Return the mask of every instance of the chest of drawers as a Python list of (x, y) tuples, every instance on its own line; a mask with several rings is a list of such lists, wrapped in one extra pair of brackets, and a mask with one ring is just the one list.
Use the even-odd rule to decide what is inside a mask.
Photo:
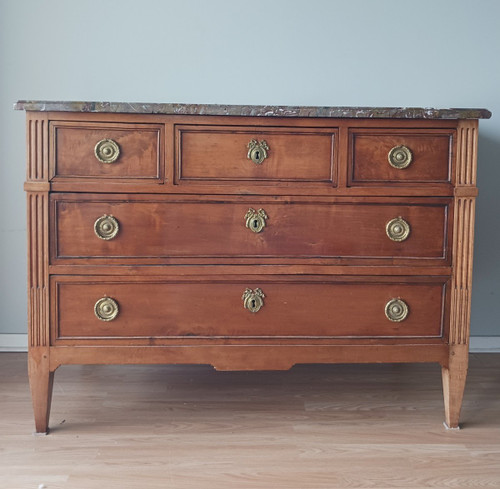
[(442, 366), (446, 426), (457, 428), (467, 369), (478, 119), (491, 116), (485, 109), (397, 109), (216, 106), (56, 102), (19, 102), (15, 108), (27, 110), (28, 159), (26, 189), (28, 198), (29, 372), (37, 432), (47, 432), (54, 371), (63, 364), (204, 363), (221, 370), (262, 369), (288, 369), (298, 363), (435, 362)]

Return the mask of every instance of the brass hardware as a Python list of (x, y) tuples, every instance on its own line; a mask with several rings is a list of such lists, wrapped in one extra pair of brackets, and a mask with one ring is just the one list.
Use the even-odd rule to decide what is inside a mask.
[(118, 158), (120, 154), (120, 148), (118, 144), (114, 140), (110, 139), (103, 139), (96, 144), (94, 150), (95, 155), (98, 160), (103, 163), (111, 163), (115, 162)]
[(255, 233), (260, 233), (264, 228), (266, 224), (265, 222), (268, 217), (264, 210), (260, 208), (257, 212), (252, 208), (250, 208), (245, 215), (246, 223), (246, 227)]
[(114, 238), (117, 234), (119, 230), (119, 224), (117, 219), (110, 215), (103, 215), (96, 220), (94, 224), (94, 230), (96, 235), (101, 239), (106, 240), (110, 240)]
[(251, 159), (255, 164), (261, 164), (268, 156), (267, 152), (270, 148), (265, 140), (258, 141), (254, 139), (252, 139), (247, 146), (249, 150), (247, 156), (247, 158)]
[(248, 309), (250, 312), (255, 313), (259, 311), (263, 307), (264, 303), (263, 299), (265, 296), (261, 289), (257, 288), (254, 290), (247, 288), (243, 294), (242, 297), (244, 308)]
[(391, 166), (397, 169), (403, 169), (408, 167), (412, 161), (413, 156), (411, 151), (407, 146), (402, 145), (400, 146), (396, 146), (391, 149), (388, 154), (388, 160)]
[(119, 307), (117, 302), (113, 299), (109, 297), (103, 297), (97, 301), (94, 307), (94, 312), (96, 316), (99, 320), (106, 321), (110, 321), (116, 318), (119, 312)]
[(408, 315), (409, 311), (408, 305), (402, 300), (398, 298), (393, 298), (386, 304), (385, 309), (385, 314), (387, 318), (391, 321), (396, 322), (400, 322), (406, 319)]
[(386, 224), (386, 234), (392, 241), (399, 242), (406, 240), (409, 236), (410, 232), (410, 224), (400, 217), (398, 217), (393, 219)]

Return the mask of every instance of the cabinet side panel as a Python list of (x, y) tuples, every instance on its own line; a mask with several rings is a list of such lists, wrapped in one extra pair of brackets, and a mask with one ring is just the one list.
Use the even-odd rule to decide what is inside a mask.
[(457, 155), (456, 182), (456, 186), (476, 186), (477, 162), (477, 140), (478, 120), (466, 120), (460, 122), (458, 128)]
[(28, 192), (27, 196), (28, 204), (28, 278), (29, 300), (28, 320), (29, 328), (29, 346), (48, 346), (48, 265), (47, 261), (48, 255), (48, 240), (47, 231), (48, 225), (47, 221), (48, 215), (48, 198), (46, 193)]
[(469, 340), (470, 319), (472, 268), (473, 246), (475, 198), (458, 198), (455, 200), (454, 223), (453, 252), (454, 264), (452, 282), (452, 288), (450, 339), (450, 344), (468, 344)]
[(48, 129), (48, 114), (28, 113), (27, 118), (27, 181), (48, 181)]
[(449, 341), (450, 345), (460, 344), (468, 345), (469, 341), (473, 250), (476, 182), (477, 160), (477, 133), (478, 121), (466, 121), (459, 122), (457, 138), (456, 173), (455, 172), (456, 186), (460, 191), (455, 198), (454, 206), (453, 247), (453, 260), (452, 295), (450, 317), (450, 330)]
[(29, 347), (48, 346), (49, 342), (48, 333), (49, 312), (48, 303), (48, 196), (47, 188), (48, 176), (48, 155), (49, 151), (48, 130), (48, 114), (34, 113), (27, 112), (27, 181), (30, 185), (27, 189), (27, 228), (28, 250), (28, 325)]

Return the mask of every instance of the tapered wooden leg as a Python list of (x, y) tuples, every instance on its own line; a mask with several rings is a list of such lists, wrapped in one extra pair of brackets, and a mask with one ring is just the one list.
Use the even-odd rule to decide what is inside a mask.
[(448, 429), (459, 429), (459, 420), (466, 380), (468, 365), (468, 345), (455, 345), (450, 348), (449, 367), (442, 367), (442, 376), (444, 400), (445, 412), (445, 424)]
[(47, 434), (49, 430), (49, 420), (52, 396), (53, 386), (54, 372), (49, 370), (49, 362), (46, 348), (32, 348), (29, 353), (28, 364), (28, 368), (35, 423), (35, 434)]

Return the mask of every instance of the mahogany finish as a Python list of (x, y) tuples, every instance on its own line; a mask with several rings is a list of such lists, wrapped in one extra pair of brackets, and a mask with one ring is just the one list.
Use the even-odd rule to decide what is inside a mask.
[[(258, 197), (239, 199), (232, 197), (214, 202), (194, 201), (190, 198), (167, 199), (159, 197), (150, 197), (147, 201), (120, 196), (104, 201), (98, 196), (83, 196), (73, 194), (55, 196), (55, 223), (53, 263), (60, 259), (77, 263), (84, 259), (95, 260), (102, 258), (129, 258), (138, 263), (147, 258), (198, 257), (260, 257), (272, 263), (272, 258), (314, 259), (337, 257), (384, 258), (425, 258), (444, 259), (446, 255), (446, 237), (449, 200), (436, 200), (410, 205), (405, 202), (385, 201), (318, 202), (308, 199), (265, 199)], [(94, 221), (102, 215), (111, 215), (118, 220), (120, 228), (117, 235), (111, 240), (98, 239), (94, 231)], [(386, 225), (390, 220), (402, 216), (411, 226), (410, 236), (403, 242), (392, 241), (386, 234)], [(264, 208), (268, 217), (265, 228), (256, 234), (246, 227), (245, 215), (250, 208)]]
[[(77, 279), (55, 283), (53, 290), (57, 298), (55, 324), (59, 326), (54, 336), (55, 341), (96, 337), (117, 338), (162, 338), (165, 345), (170, 337), (203, 338), (250, 338), (269, 337), (276, 338), (299, 337), (303, 338), (318, 337), (441, 337), (445, 288), (442, 282), (428, 283), (350, 283), (334, 282), (312, 283), (299, 279), (294, 283), (282, 283), (275, 280), (257, 280), (250, 276), (237, 281), (215, 282), (199, 278), (196, 283), (174, 282), (169, 283), (144, 281), (130, 283), (124, 276), (119, 283), (102, 280)], [(104, 293), (118, 302), (121, 311), (116, 319), (108, 322), (100, 321), (93, 312), (94, 304)], [(402, 297), (412, 311), (407, 320), (400, 322), (388, 321), (384, 312), (385, 304), (394, 297)], [(243, 308), (241, 298), (246, 287), (261, 287), (266, 296), (261, 310), (254, 314)]]
[[(28, 149), (27, 194), (28, 198), (29, 372), (37, 432), (47, 432), (54, 372), (60, 365), (72, 363), (209, 363), (222, 370), (286, 369), (297, 363), (438, 362), (442, 366), (446, 425), (457, 428), (467, 370), (477, 147), (477, 120), (478, 112), (462, 111), (457, 119), (421, 118), (402, 119), (301, 117), (152, 114), (64, 112), (39, 112), (32, 105), (27, 113)], [(97, 142), (114, 139), (121, 153), (114, 163), (101, 163), (94, 153)], [(101, 216), (112, 216), (120, 224), (116, 236), (108, 240), (98, 238), (93, 225)], [(410, 148), (413, 162), (404, 170), (392, 167), (387, 154), (395, 145)], [(98, 318), (93, 308), (101, 298), (112, 298), (118, 306), (117, 317), (107, 322)], [(403, 218), (411, 228), (403, 241), (389, 239), (385, 226), (394, 218)], [(268, 157), (257, 165), (247, 157), (251, 139), (268, 143)], [(246, 223), (248, 209), (263, 209), (267, 217), (261, 232), (253, 232)], [(400, 322), (388, 319), (386, 305), (392, 300), (403, 300), (409, 311)], [(256, 313), (244, 307), (244, 291), (263, 291), (262, 306)]]
[[(351, 185), (355, 185), (367, 183), (388, 183), (394, 184), (401, 183), (449, 183), (451, 178), (451, 155), (453, 147), (453, 132), (434, 130), (432, 134), (418, 130), (409, 131), (393, 130), (388, 134), (388, 130), (363, 130), (357, 129), (350, 132), (352, 148), (351, 167)], [(411, 148), (412, 156), (412, 163), (403, 171), (388, 164), (388, 153), (393, 147), (401, 145)]]
[[(162, 160), (161, 156), (162, 126), (149, 124), (110, 124), (58, 122), (51, 125), (51, 135), (52, 153), (51, 164), (53, 181), (68, 179), (88, 179), (94, 177), (132, 183), (143, 180), (150, 183), (162, 183), (163, 169), (161, 165)], [(100, 163), (94, 153), (95, 146), (101, 139), (111, 139), (117, 142), (120, 148), (120, 156), (116, 162), (108, 164)]]
[[(321, 182), (333, 183), (335, 173), (334, 162), (336, 129), (278, 128), (273, 127), (256, 129), (251, 127), (189, 126), (177, 126), (176, 131), (178, 150), (178, 171), (176, 181), (182, 184), (186, 181), (209, 181), (220, 183), (226, 182), (245, 181), (252, 186), (271, 181)], [(248, 158), (245, 149), (252, 139), (265, 142), (269, 145), (268, 156), (261, 164), (256, 164)]]

